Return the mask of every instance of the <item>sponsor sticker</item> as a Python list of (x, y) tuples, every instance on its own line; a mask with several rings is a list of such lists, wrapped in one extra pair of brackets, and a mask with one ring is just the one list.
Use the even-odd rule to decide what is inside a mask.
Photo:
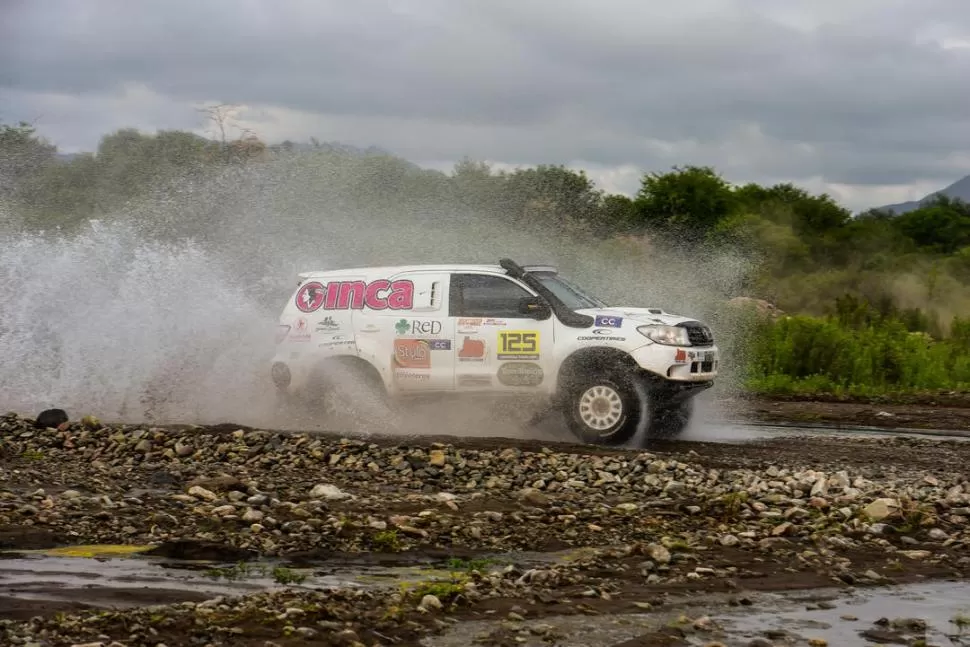
[(340, 325), (336, 322), (332, 316), (326, 316), (316, 324), (316, 332), (333, 332), (340, 329)]
[(398, 280), (378, 279), (369, 283), (362, 281), (341, 281), (329, 282), (325, 286), (318, 281), (311, 281), (300, 287), (295, 297), (295, 303), (300, 312), (309, 313), (319, 310), (322, 306), (325, 310), (361, 310), (367, 308), (374, 310), (410, 310), (413, 306), (414, 286), (411, 280)]
[(347, 350), (356, 349), (356, 342), (352, 340), (330, 340), (318, 344), (319, 348), (331, 350)]
[(400, 319), (395, 325), (395, 329), (398, 335), (437, 335), (441, 333), (442, 329), (442, 322), (438, 320), (416, 320)]
[(447, 339), (431, 339), (427, 340), (423, 340), (429, 345), (431, 351), (436, 351), (451, 350), (451, 340)]
[(606, 315), (596, 315), (594, 321), (594, 326), (601, 327), (607, 327), (618, 328), (622, 326), (623, 318), (618, 316)]
[(484, 319), (480, 318), (458, 318), (457, 323), (458, 328), (476, 328), (482, 325)]
[(431, 376), (427, 373), (421, 373), (413, 370), (403, 369), (396, 369), (394, 373), (395, 377), (400, 380), (417, 381), (429, 381)]
[(597, 334), (595, 335), (580, 336), (576, 338), (579, 341), (598, 341), (619, 342), (626, 341), (626, 337), (623, 337), (608, 335)]
[(513, 330), (511, 331), (499, 331), (498, 336), (498, 344), (497, 355), (498, 359), (539, 359), (539, 331)]
[(289, 337), (290, 340), (296, 342), (303, 342), (310, 341), (311, 337), (308, 328), (308, 323), (306, 319), (301, 316), (294, 321), (293, 327), (290, 332)]
[(486, 354), (486, 348), (485, 341), (481, 339), (465, 336), (458, 351), (458, 358), (459, 362), (484, 362)]
[(507, 386), (537, 386), (542, 383), (544, 376), (542, 368), (537, 364), (526, 362), (509, 362), (501, 365), (497, 372), (497, 377), (500, 383)]
[(414, 369), (429, 369), (431, 366), (431, 356), (429, 344), (425, 340), (403, 339), (396, 339), (394, 342), (394, 357), (396, 365), (403, 368)]

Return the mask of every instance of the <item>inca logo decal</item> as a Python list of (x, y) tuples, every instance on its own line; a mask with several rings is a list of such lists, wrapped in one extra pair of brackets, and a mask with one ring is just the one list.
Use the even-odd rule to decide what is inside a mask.
[(322, 307), (326, 310), (344, 310), (348, 309), (361, 310), (366, 308), (373, 310), (407, 310), (413, 307), (414, 286), (412, 281), (404, 280), (390, 281), (386, 279), (378, 279), (368, 283), (361, 281), (347, 281), (329, 282), (326, 286), (316, 281), (307, 283), (300, 288), (295, 297), (295, 304), (300, 311), (307, 313), (314, 312)]
[(296, 304), (299, 310), (303, 312), (308, 313), (318, 310), (323, 304), (325, 297), (325, 289), (322, 283), (316, 282), (310, 282), (301, 287), (296, 296)]

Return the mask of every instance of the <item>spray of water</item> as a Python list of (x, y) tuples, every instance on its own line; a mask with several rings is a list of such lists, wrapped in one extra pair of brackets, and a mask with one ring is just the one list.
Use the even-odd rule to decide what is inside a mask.
[[(499, 257), (557, 264), (563, 273), (613, 304), (654, 306), (700, 318), (709, 317), (736, 289), (749, 263), (730, 254), (700, 256), (690, 251), (653, 248), (641, 241), (580, 241), (547, 233), (527, 233), (480, 215), (472, 206), (462, 213), (446, 212), (423, 195), (413, 204), (383, 201), (381, 183), (369, 183), (337, 160), (309, 157), (228, 169), (217, 175), (159, 187), (141, 200), (67, 235), (25, 233), (12, 226), (0, 234), (0, 406), (27, 414), (56, 405), (76, 415), (91, 413), (108, 420), (211, 423), (225, 421), (281, 427), (312, 427), (313, 420), (281, 417), (268, 376), (276, 317), (295, 285), (297, 272), (374, 264), (437, 262), (496, 262)], [(521, 427), (502, 425), (492, 402), (475, 408), (466, 404), (447, 412), (440, 405), (411, 411), (406, 422), (387, 415), (371, 418), (371, 430), (458, 434), (521, 434)], [(356, 186), (358, 199), (347, 201), (347, 186)], [(17, 216), (7, 205), (4, 220), (13, 224)], [(350, 418), (362, 418), (360, 407), (349, 406)]]

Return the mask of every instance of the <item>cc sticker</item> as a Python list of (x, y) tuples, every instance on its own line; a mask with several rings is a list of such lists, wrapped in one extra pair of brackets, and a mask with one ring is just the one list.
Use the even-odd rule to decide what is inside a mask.
[(623, 318), (622, 317), (606, 315), (597, 315), (594, 322), (594, 326), (599, 327), (610, 327), (617, 328), (622, 327)]

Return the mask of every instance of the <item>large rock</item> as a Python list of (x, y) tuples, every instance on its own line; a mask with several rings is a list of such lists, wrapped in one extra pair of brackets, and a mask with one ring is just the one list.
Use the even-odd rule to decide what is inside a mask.
[(331, 484), (318, 484), (310, 491), (309, 496), (315, 499), (321, 499), (335, 501), (345, 500), (353, 498), (353, 495), (346, 492)]
[(875, 500), (866, 506), (863, 512), (870, 520), (876, 522), (881, 521), (897, 513), (900, 508), (900, 503), (897, 499), (889, 498), (881, 498)]
[(671, 554), (665, 546), (658, 544), (651, 544), (647, 546), (646, 553), (651, 559), (660, 564), (669, 564), (672, 558)]
[(56, 428), (69, 421), (68, 414), (62, 409), (49, 409), (41, 412), (35, 419), (35, 428)]

